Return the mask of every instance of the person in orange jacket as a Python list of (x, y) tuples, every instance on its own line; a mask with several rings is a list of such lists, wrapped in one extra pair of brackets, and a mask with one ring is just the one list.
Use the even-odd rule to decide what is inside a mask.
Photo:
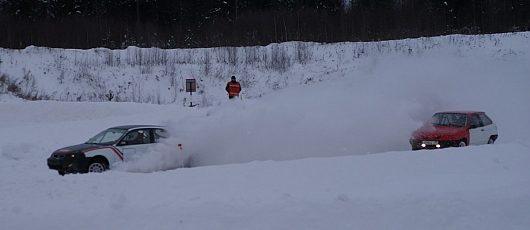
[(226, 88), (225, 88), (228, 93), (229, 99), (233, 99), (234, 97), (238, 97), (240, 92), (241, 92), (241, 87), (239, 82), (237, 81), (235, 76), (232, 76), (230, 81), (227, 83)]

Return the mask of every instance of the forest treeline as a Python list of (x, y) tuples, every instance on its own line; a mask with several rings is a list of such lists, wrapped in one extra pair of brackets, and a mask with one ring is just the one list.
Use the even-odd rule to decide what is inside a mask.
[(115, 49), (129, 46), (171, 48), (263, 45), (288, 41), (336, 42), (345, 41), (372, 41), (459, 33), (464, 34), (479, 34), (530, 30), (530, 0), (524, 0), (0, 0), (0, 47), (9, 48), (24, 48), (30, 45), (67, 48), (84, 48), (105, 47)]

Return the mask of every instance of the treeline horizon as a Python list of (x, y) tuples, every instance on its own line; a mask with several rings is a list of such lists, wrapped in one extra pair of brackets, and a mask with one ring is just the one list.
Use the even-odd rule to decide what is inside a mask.
[(102, 47), (113, 49), (121, 49), (129, 46), (169, 48), (187, 48), (233, 46), (252, 46), (291, 41), (306, 41), (327, 43), (353, 41), (373, 41), (453, 34), (481, 34), (524, 31), (530, 30), (530, 2), (525, 0), (333, 0), (133, 0), (0, 0), (0, 47), (18, 49), (33, 45), (47, 47), (84, 49)]

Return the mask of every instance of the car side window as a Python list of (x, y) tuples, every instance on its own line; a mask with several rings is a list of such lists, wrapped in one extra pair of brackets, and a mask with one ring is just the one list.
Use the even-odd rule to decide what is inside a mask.
[(479, 116), (476, 114), (472, 114), (471, 117), (470, 122), (470, 126), (472, 129), (475, 128), (481, 127), (483, 126), (481, 121), (480, 120)]
[(481, 120), (484, 125), (484, 126), (491, 125), (493, 122), (492, 121), (486, 114), (482, 113), (480, 114), (479, 115)]
[(148, 129), (141, 129), (137, 130), (133, 130), (126, 134), (126, 135), (122, 140), (123, 145), (132, 145), (149, 144), (151, 139), (150, 137), (150, 133)]
[(163, 139), (167, 138), (169, 136), (166, 130), (162, 129), (155, 129), (153, 130), (154, 136), (154, 142), (157, 143), (158, 143)]

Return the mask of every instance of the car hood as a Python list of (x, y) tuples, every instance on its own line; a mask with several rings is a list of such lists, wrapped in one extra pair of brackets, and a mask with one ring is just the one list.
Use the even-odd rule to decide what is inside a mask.
[(413, 133), (412, 137), (416, 139), (438, 139), (443, 138), (449, 136), (453, 136), (465, 131), (466, 129), (465, 127), (443, 126), (435, 126), (428, 124), (430, 125), (425, 125), (420, 128)]
[(87, 150), (101, 147), (100, 145), (92, 144), (78, 144), (80, 145), (75, 145), (62, 148), (57, 150), (52, 153), (54, 154), (61, 155), (66, 154), (70, 154), (74, 153), (83, 152)]

